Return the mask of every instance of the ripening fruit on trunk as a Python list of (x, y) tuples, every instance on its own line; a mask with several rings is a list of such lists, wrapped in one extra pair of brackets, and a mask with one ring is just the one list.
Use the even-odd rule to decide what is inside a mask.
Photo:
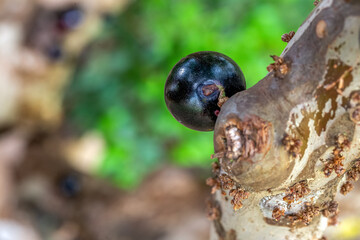
[(203, 131), (212, 131), (213, 129), (223, 101), (222, 100), (232, 96), (236, 93), (246, 89), (246, 85), (244, 76), (238, 65), (230, 58), (218, 52), (204, 51), (191, 54), (180, 60), (172, 69), (167, 79), (165, 86), (165, 101), (169, 110), (176, 120), (185, 126), (194, 130)]

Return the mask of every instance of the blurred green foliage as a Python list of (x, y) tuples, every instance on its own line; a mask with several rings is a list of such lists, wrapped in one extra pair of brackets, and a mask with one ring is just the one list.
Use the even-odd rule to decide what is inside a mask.
[(313, 8), (312, 0), (179, 0), (148, 0), (134, 2), (122, 13), (115, 17), (107, 17), (103, 32), (84, 54), (83, 61), (68, 89), (65, 101), (68, 119), (82, 130), (95, 129), (102, 133), (107, 143), (105, 160), (99, 171), (100, 175), (108, 177), (124, 188), (130, 188), (139, 183), (144, 175), (161, 164), (168, 161), (185, 166), (210, 166), (210, 156), (213, 152), (212, 132), (198, 132), (185, 128), (175, 120), (167, 110), (163, 98), (163, 90), (167, 76), (173, 65), (183, 57), (193, 52), (208, 50), (224, 53), (236, 61), (242, 69), (249, 88), (266, 75), (266, 67), (271, 61), (269, 54), (279, 55), (286, 45), (280, 39), (282, 34), (297, 29)]

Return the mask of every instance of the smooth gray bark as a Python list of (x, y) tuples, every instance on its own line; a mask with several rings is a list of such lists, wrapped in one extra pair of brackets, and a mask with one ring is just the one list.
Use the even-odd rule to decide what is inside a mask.
[(351, 182), (357, 180), (359, 174), (360, 134), (360, 0), (323, 0), (314, 10), (298, 30), (282, 54), (271, 67), (271, 72), (255, 86), (230, 98), (223, 106), (216, 124), (214, 137), (215, 155), (219, 160), (219, 168), (215, 167), (215, 176), (210, 183), (214, 190), (214, 200), (209, 206), (214, 222), (211, 232), (211, 240), (224, 239), (228, 240), (243, 239), (319, 239), (328, 225), (334, 223), (338, 211), (334, 196), (340, 192), (346, 194), (351, 188)]

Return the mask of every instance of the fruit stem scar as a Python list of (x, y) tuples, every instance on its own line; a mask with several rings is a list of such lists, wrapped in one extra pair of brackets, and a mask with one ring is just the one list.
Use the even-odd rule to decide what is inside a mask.
[(202, 91), (204, 95), (204, 96), (208, 96), (212, 94), (216, 91), (220, 89), (219, 88), (218, 85), (214, 84), (210, 84), (212, 85), (206, 85), (202, 87)]

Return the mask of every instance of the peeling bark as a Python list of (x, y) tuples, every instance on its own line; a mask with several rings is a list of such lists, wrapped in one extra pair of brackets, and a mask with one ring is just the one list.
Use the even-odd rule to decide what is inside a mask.
[[(213, 181), (216, 186), (214, 196), (221, 212), (221, 218), (215, 220), (211, 233), (211, 240), (226, 239), (320, 239), (326, 227), (336, 222), (337, 204), (333, 201), (336, 194), (351, 190), (351, 181), (356, 181), (359, 175), (360, 137), (360, 0), (322, 0), (292, 38), (280, 57), (274, 57), (275, 63), (268, 68), (271, 72), (255, 86), (232, 97), (223, 105), (216, 124), (214, 137), (215, 155), (219, 160), (220, 169), (217, 168)], [(242, 209), (232, 205), (230, 192), (239, 189), (248, 193), (241, 201)], [(231, 179), (234, 185), (229, 188), (223, 188), (224, 184), (219, 180), (220, 176)]]

